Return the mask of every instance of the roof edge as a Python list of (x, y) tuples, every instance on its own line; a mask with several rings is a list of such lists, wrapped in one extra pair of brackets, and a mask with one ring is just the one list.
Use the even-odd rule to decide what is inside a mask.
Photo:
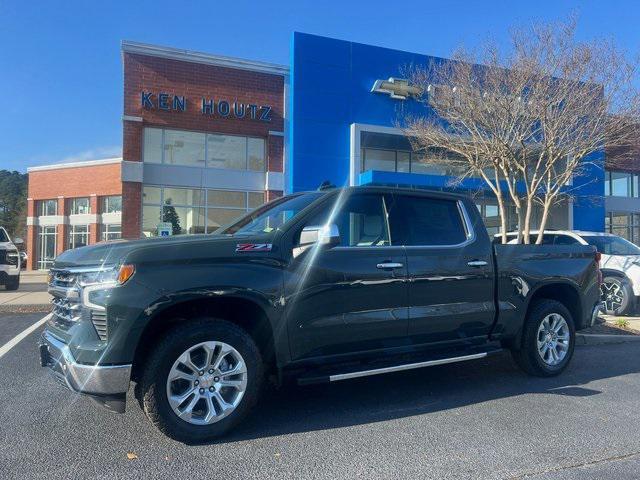
[(111, 164), (122, 163), (122, 157), (113, 157), (104, 159), (90, 160), (86, 161), (70, 162), (46, 165), (30, 167), (27, 168), (27, 172), (43, 171), (68, 168), (87, 167)]
[(122, 53), (127, 53), (144, 55), (203, 64), (219, 66), (285, 76), (289, 75), (289, 67), (284, 65), (219, 55), (215, 55), (201, 52), (149, 44), (125, 40), (121, 41), (121, 49)]

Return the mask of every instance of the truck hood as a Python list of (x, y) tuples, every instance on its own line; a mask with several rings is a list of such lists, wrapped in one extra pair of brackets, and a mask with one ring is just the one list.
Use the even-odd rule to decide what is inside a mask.
[[(207, 234), (208, 235), (186, 235), (171, 237), (156, 237), (138, 240), (120, 240), (101, 243), (66, 251), (57, 257), (54, 264), (54, 268), (92, 267), (110, 265), (115, 265), (121, 263), (136, 263), (162, 261), (188, 261), (207, 258), (217, 258), (251, 254), (246, 252), (240, 253), (236, 251), (239, 245), (250, 244), (262, 245), (271, 243), (273, 237), (269, 235), (260, 236), (250, 235), (245, 236), (239, 235), (232, 236)], [(270, 252), (271, 248), (261, 251), (257, 251), (252, 253), (261, 253)]]

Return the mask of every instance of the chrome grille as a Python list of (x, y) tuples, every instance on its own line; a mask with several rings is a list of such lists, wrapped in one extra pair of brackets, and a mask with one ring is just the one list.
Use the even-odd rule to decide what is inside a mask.
[(52, 317), (51, 321), (60, 328), (67, 330), (80, 321), (88, 322), (90, 320), (100, 340), (106, 341), (107, 337), (107, 316), (106, 311), (91, 308), (82, 303), (83, 288), (78, 285), (78, 277), (79, 273), (67, 270), (59, 269), (51, 269), (48, 291), (52, 296)]
[(60, 326), (67, 329), (82, 318), (82, 308), (77, 299), (73, 300), (66, 298), (54, 296), (51, 302), (52, 304), (53, 321)]
[(52, 296), (52, 320), (57, 326), (66, 330), (79, 321), (82, 317), (82, 306), (80, 303), (80, 290), (76, 285), (76, 276), (66, 271), (54, 270), (50, 271), (50, 279), (48, 291)]
[(103, 311), (91, 310), (91, 320), (98, 335), (101, 340), (106, 341), (107, 337), (107, 317), (106, 312)]

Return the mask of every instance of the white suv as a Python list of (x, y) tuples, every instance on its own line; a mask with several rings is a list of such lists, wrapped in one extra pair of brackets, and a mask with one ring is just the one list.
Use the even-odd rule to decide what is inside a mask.
[[(5, 285), (7, 290), (15, 290), (19, 289), (21, 260), (18, 250), (12, 241), (4, 228), (0, 227), (0, 285)], [(21, 239), (16, 238), (16, 243), (22, 243)]]
[[(565, 245), (577, 244), (594, 246), (601, 255), (600, 266), (604, 277), (601, 287), (601, 293), (604, 313), (612, 315), (619, 315), (632, 314), (636, 307), (636, 301), (640, 294), (640, 247), (619, 236), (608, 233), (579, 231), (545, 231), (542, 244)], [(507, 234), (510, 239), (507, 243), (516, 243), (517, 232), (511, 232)], [(531, 232), (532, 242), (536, 242), (538, 231)]]

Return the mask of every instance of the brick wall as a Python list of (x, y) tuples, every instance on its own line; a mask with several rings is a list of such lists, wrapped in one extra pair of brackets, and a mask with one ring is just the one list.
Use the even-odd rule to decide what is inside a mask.
[[(117, 163), (110, 164), (34, 171), (29, 172), (28, 197), (34, 200), (53, 199), (61, 196), (66, 198), (79, 197), (88, 197), (92, 194), (103, 195), (120, 195), (122, 190), (121, 173), (121, 165)], [(64, 214), (59, 209), (59, 215)]]
[[(283, 172), (283, 137), (268, 132), (284, 132), (284, 78), (280, 75), (203, 64), (125, 52), (123, 56), (124, 86), (123, 161), (142, 161), (143, 135), (144, 127), (150, 126), (213, 133), (244, 135), (264, 138), (267, 146), (267, 170), (277, 172)], [(236, 101), (245, 104), (268, 105), (272, 107), (270, 122), (251, 119), (248, 114), (243, 118), (236, 118), (232, 112), (226, 117), (201, 113), (202, 99), (225, 100), (232, 104)], [(141, 233), (141, 203), (142, 183), (124, 182), (123, 187), (123, 203), (122, 232), (123, 238), (138, 238)], [(159, 93), (186, 97), (186, 111), (164, 110), (157, 108), (157, 97)], [(153, 92), (154, 108), (143, 108), (140, 93), (144, 92)], [(268, 199), (281, 192), (267, 192)], [(135, 120), (125, 118), (134, 116)]]
[(142, 218), (141, 214), (142, 192), (142, 184), (137, 182), (123, 182), (122, 187), (123, 191), (122, 195), (123, 201), (122, 224), (121, 225), (123, 238), (132, 239), (139, 238), (141, 234), (141, 226)]
[[(61, 168), (30, 171), (28, 177), (27, 217), (38, 217), (37, 204), (38, 200), (56, 199), (58, 204), (58, 216), (69, 215), (70, 211), (71, 199), (79, 197), (90, 197), (91, 213), (100, 213), (99, 200), (101, 196), (122, 195), (121, 168), (121, 163), (109, 163), (109, 164)], [(27, 253), (28, 257), (27, 270), (37, 269), (38, 228), (33, 226), (27, 226)], [(57, 237), (56, 253), (61, 254), (68, 246), (69, 225), (63, 224), (56, 225)], [(89, 244), (96, 243), (99, 238), (98, 224), (92, 222), (89, 226), (90, 233)]]
[[(248, 135), (267, 137), (270, 131), (284, 131), (284, 104), (283, 100), (284, 80), (283, 76), (270, 74), (135, 54), (124, 53), (124, 115), (142, 117), (145, 124), (178, 128), (188, 130)], [(272, 109), (270, 123), (248, 118), (238, 119), (231, 114), (226, 118), (201, 114), (201, 102), (202, 98), (263, 105), (270, 105)], [(141, 94), (142, 90), (156, 94), (162, 92), (172, 95), (183, 95), (187, 98), (186, 112), (143, 108), (141, 104)], [(136, 140), (127, 136), (129, 127), (125, 127), (124, 149), (126, 153), (125, 160), (133, 160), (140, 147), (135, 145)]]

